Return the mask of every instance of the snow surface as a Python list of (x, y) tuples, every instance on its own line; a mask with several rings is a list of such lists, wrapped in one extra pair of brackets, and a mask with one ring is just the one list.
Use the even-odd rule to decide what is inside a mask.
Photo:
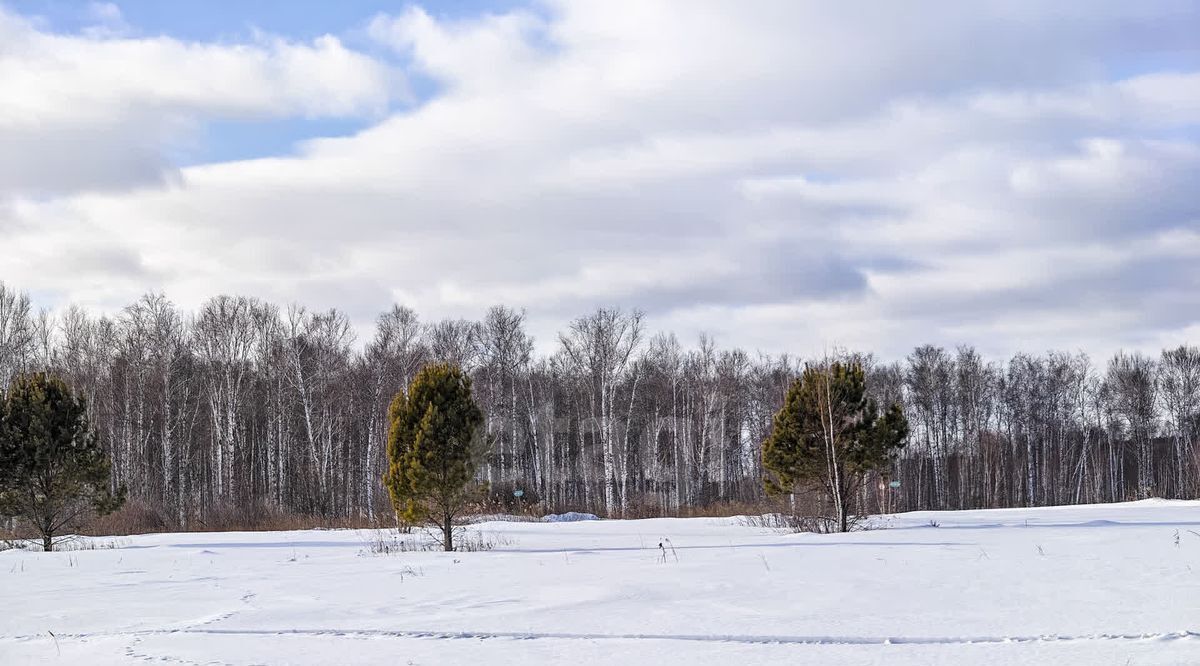
[(142, 660), (190, 664), (540, 664), (555, 663), (672, 664), (1197, 664), (1200, 655), (1200, 502), (1151, 501), (1117, 505), (905, 514), (875, 519), (878, 529), (844, 535), (787, 534), (748, 526), (740, 519), (669, 519), (551, 523), (485, 523), (468, 528), (497, 543), (492, 552), (371, 554), (375, 533), (354, 530), (257, 533), (182, 533), (91, 540), (100, 549), (53, 553), (0, 552), (0, 663), (125, 664)]

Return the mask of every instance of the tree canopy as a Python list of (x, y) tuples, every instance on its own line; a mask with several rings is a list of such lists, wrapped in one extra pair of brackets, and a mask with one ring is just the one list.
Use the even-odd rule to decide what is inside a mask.
[(869, 472), (884, 470), (903, 446), (908, 433), (907, 421), (899, 405), (892, 404), (880, 415), (876, 402), (867, 396), (865, 371), (858, 361), (834, 361), (808, 365), (801, 376), (789, 388), (783, 406), (774, 418), (772, 431), (762, 446), (763, 465), (767, 472), (765, 484), (769, 493), (791, 492), (799, 485), (819, 488), (832, 500), (839, 530), (848, 530), (848, 502), (858, 490)]
[(124, 500), (124, 490), (110, 491), (110, 462), (89, 422), (85, 400), (74, 395), (61, 379), (42, 373), (17, 376), (0, 405), (0, 514), (16, 516), (31, 525), (42, 538), (44, 551), (52, 551), (55, 537), (64, 530), (77, 528), (90, 513), (106, 514), (118, 508)]
[(486, 445), (480, 429), (484, 416), (472, 397), (470, 380), (456, 364), (440, 363), (426, 366), (414, 378), (407, 392), (396, 395), (389, 409), (390, 424), (388, 442), (389, 469), (383, 477), (398, 516), (409, 522), (432, 522), (442, 530), (444, 550), (453, 551), (454, 520), (480, 493), (473, 483), (477, 465), (485, 453)]

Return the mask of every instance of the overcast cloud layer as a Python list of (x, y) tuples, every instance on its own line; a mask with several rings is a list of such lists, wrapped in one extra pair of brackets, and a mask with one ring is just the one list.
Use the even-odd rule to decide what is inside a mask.
[[(346, 310), (363, 328), (394, 301), (412, 306), (425, 317), (476, 316), (497, 302), (525, 309), (542, 349), (570, 319), (600, 305), (644, 308), (654, 329), (673, 329), (686, 341), (707, 330), (723, 345), (810, 354), (836, 344), (900, 357), (918, 343), (973, 343), (991, 355), (1056, 348), (1098, 353), (1200, 341), (1200, 4), (1193, 2), (970, 2), (912, 3), (564, 1), (447, 20), (436, 6), (362, 18), (357, 33), (302, 41), (264, 31), (245, 42), (190, 43), (125, 25), (117, 6), (98, 6), (96, 26), (68, 34), (0, 4), (0, 280), (31, 292), (38, 304), (115, 311), (149, 289), (162, 290), (187, 309), (222, 291)], [(304, 141), (282, 155), (181, 167), (175, 156), (216, 122), (358, 120), (365, 129), (351, 136)]]

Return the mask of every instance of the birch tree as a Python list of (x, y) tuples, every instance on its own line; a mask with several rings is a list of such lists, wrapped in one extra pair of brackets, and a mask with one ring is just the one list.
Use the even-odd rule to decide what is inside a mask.
[(235, 499), (237, 490), (235, 483), (235, 463), (243, 430), (241, 420), (243, 403), (251, 380), (251, 365), (256, 341), (257, 321), (274, 313), (262, 303), (243, 297), (218, 296), (204, 304), (193, 325), (193, 342), (202, 365), (201, 372), (206, 390), (214, 461), (212, 468), (214, 481), (212, 492), (218, 500)]
[(1133, 445), (1137, 469), (1136, 497), (1140, 499), (1149, 497), (1154, 483), (1154, 464), (1151, 442), (1156, 414), (1156, 390), (1154, 362), (1144, 355), (1120, 352), (1113, 357), (1109, 364), (1107, 381), (1111, 387), (1114, 411), (1121, 420)]
[(618, 309), (600, 308), (590, 315), (577, 319), (571, 323), (568, 333), (560, 335), (560, 342), (564, 355), (574, 370), (584, 376), (590, 402), (592, 422), (596, 428), (602, 454), (604, 509), (610, 515), (616, 515), (618, 507), (623, 508), (626, 498), (618, 496), (618, 480), (616, 476), (616, 464), (618, 436), (614, 431), (617, 391), (642, 340), (642, 315), (641, 311), (623, 312)]
[(1193, 346), (1180, 346), (1173, 349), (1163, 351), (1158, 366), (1158, 384), (1165, 411), (1170, 421), (1174, 455), (1174, 484), (1177, 495), (1192, 498), (1196, 492), (1196, 463), (1193, 445), (1200, 427), (1200, 348)]

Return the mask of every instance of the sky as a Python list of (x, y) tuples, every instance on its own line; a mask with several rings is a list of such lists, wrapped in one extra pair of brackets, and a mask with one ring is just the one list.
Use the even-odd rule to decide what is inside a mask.
[(569, 321), (598, 307), (641, 308), (651, 329), (674, 331), (686, 344), (705, 332), (723, 346), (808, 355), (841, 346), (899, 359), (918, 344), (974, 345), (990, 357), (1058, 349), (1106, 357), (1119, 349), (1151, 351), (1200, 340), (1200, 2), (886, 2), (549, 0), (537, 2), (264, 2), (0, 0), (0, 281), (29, 293), (38, 307), (115, 313), (147, 291), (160, 291), (189, 311), (220, 293), (345, 311), (365, 339), (377, 314), (400, 302), (426, 318), (478, 318), (494, 303), (524, 309), (539, 348), (549, 351)]

